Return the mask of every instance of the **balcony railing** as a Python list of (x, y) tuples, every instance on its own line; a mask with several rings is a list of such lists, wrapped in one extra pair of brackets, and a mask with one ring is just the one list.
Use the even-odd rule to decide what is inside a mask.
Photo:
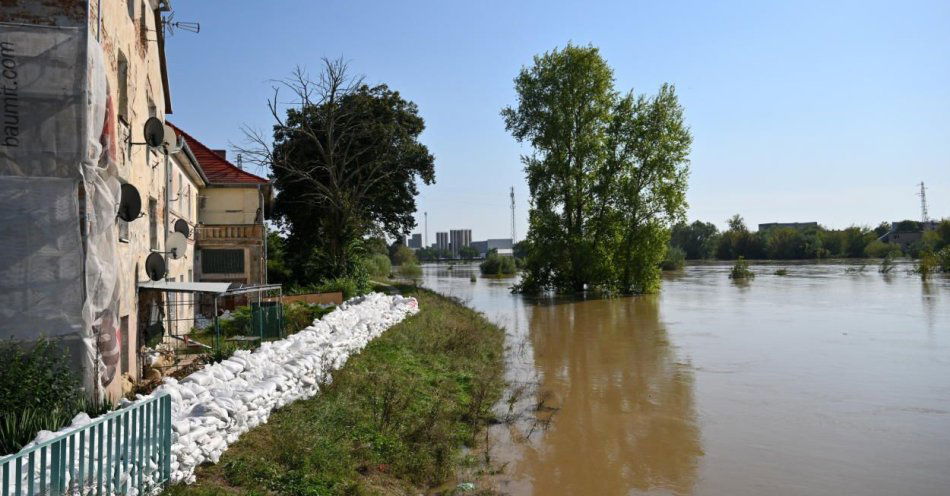
[(244, 225), (204, 225), (196, 227), (196, 239), (199, 243), (203, 241), (222, 240), (261, 240), (263, 235), (263, 226), (260, 224), (246, 224)]

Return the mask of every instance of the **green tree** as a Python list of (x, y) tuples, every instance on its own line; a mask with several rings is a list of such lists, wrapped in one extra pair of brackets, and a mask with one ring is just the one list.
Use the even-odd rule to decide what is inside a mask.
[(479, 254), (478, 250), (470, 246), (462, 246), (459, 250), (459, 258), (470, 260), (478, 257)]
[(711, 258), (715, 256), (719, 238), (719, 232), (715, 225), (707, 222), (705, 223), (697, 220), (690, 224), (681, 222), (672, 227), (670, 245), (682, 249), (685, 254), (685, 258), (690, 260)]
[(549, 290), (576, 292), (592, 287), (626, 294), (656, 291), (659, 283), (659, 264), (665, 252), (671, 224), (683, 218), (691, 136), (672, 85), (663, 85), (654, 97), (615, 92), (613, 73), (596, 48), (571, 45), (535, 57), (533, 66), (524, 68), (514, 80), (519, 104), (501, 110), (507, 128), (518, 141), (530, 144), (534, 152), (522, 157), (531, 195), (527, 241), (528, 248), (522, 290), (530, 292)]
[(267, 236), (267, 279), (269, 283), (277, 283), (282, 284), (292, 281), (292, 274), (290, 269), (286, 263), (286, 249), (285, 247), (286, 241), (279, 231), (270, 231)]
[(296, 277), (305, 282), (350, 275), (359, 270), (360, 259), (366, 252), (365, 235), (387, 233), (394, 236), (414, 227), (413, 213), (416, 209), (417, 181), (427, 184), (434, 182), (434, 158), (418, 139), (425, 126), (415, 105), (384, 85), (368, 86), (360, 80), (349, 77), (345, 63), (325, 60), (324, 71), (315, 82), (300, 69), (280, 86), (293, 92), (292, 104), (284, 111), (276, 89), (269, 106), (275, 121), (272, 144), (261, 134), (247, 131), (252, 147), (242, 150), (248, 158), (271, 167), (277, 191), (275, 210), (287, 231), (287, 263)]
[(397, 243), (393, 251), (392, 250), (391, 260), (393, 265), (398, 266), (417, 263), (415, 252), (413, 250), (402, 244)]

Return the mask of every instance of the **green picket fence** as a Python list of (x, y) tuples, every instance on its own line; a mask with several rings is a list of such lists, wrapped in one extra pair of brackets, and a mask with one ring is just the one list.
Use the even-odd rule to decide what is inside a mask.
[(171, 427), (171, 399), (166, 394), (102, 415), (86, 425), (12, 455), (0, 458), (2, 469), (2, 496), (58, 495), (65, 494), (100, 495), (127, 494), (136, 488), (138, 494), (147, 494), (167, 483), (170, 475)]

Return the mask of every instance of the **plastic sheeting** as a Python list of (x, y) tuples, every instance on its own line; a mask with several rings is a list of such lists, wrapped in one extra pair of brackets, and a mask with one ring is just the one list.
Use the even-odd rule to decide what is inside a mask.
[(107, 115), (108, 88), (101, 46), (82, 28), (0, 24), (0, 210), (0, 316), (3, 320), (0, 337), (30, 340), (43, 336), (64, 338), (84, 374), (86, 388), (95, 389), (110, 382), (115, 374), (101, 359), (115, 348), (118, 320), (115, 316), (119, 296), (115, 226), (119, 186), (109, 148), (116, 143), (105, 124), (115, 118)]

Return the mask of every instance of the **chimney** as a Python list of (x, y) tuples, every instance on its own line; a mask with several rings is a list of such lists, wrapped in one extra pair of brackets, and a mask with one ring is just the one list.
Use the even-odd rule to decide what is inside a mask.
[(213, 152), (218, 155), (223, 159), (227, 159), (226, 155), (227, 151), (224, 149), (214, 149)]

